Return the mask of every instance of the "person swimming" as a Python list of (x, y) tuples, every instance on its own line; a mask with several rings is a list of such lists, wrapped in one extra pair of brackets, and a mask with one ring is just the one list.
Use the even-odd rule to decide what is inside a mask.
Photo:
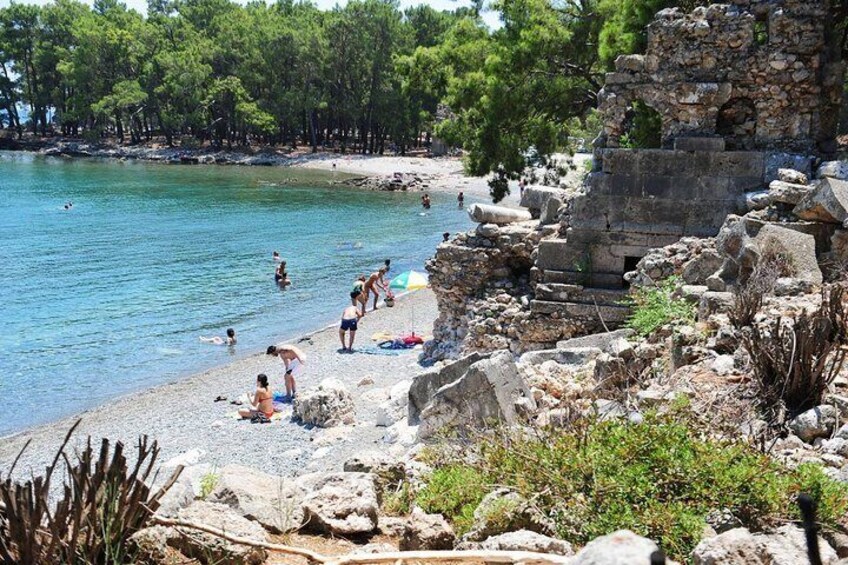
[(288, 274), (286, 270), (286, 261), (281, 261), (278, 266), (275, 272), (274, 278), (276, 283), (282, 287), (286, 287), (292, 284), (288, 278)]
[(279, 252), (277, 251), (273, 251), (272, 256), (272, 258), (275, 263), (279, 263), (281, 262), (281, 258)]
[(226, 345), (231, 346), (236, 344), (237, 342), (234, 328), (228, 328), (226, 331), (226, 339), (218, 336), (209, 337), (199, 336), (200, 341), (205, 343), (209, 343), (215, 345)]

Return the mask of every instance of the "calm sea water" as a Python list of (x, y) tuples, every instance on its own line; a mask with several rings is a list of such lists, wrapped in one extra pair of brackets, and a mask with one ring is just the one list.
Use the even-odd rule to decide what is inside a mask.
[[(118, 394), (153, 386), (263, 349), (270, 342), (316, 328), (338, 319), (355, 275), (378, 268), (384, 258), (392, 258), (392, 273), (421, 268), (445, 233), (467, 229), (470, 223), (451, 195), (434, 194), (431, 213), (421, 216), (420, 195), (369, 192), (328, 187), (332, 174), (292, 169), (179, 166), (47, 158), (26, 154), (0, 153), (0, 435), (77, 412)], [(198, 342), (199, 335), (222, 335), (227, 326), (236, 328), (240, 342), (235, 352)], [(273, 281), (272, 250), (280, 250), (294, 285), (282, 292)], [(74, 202), (71, 211), (62, 209), (66, 201)]]

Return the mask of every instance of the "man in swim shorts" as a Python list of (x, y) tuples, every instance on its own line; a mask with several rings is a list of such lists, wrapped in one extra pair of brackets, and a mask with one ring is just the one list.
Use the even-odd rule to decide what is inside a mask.
[[(341, 343), (343, 352), (353, 352), (352, 347), (358, 327), (358, 320), (364, 316), (355, 305), (349, 306), (343, 311), (339, 333)], [(345, 333), (349, 331), (350, 333), (347, 346), (345, 344)]]
[(366, 281), (366, 277), (364, 275), (360, 275), (354, 284), (350, 293), (351, 303), (354, 307), (358, 302), (362, 302), (363, 298), (362, 296), (363, 292), (364, 285)]
[(295, 347), (286, 345), (278, 346), (271, 345), (266, 349), (266, 354), (275, 356), (280, 358), (284, 365), (285, 369), (284, 379), (286, 391), (286, 401), (292, 401), (296, 396), (296, 392), (295, 373), (299, 373), (301, 368), (305, 362), (299, 349)]

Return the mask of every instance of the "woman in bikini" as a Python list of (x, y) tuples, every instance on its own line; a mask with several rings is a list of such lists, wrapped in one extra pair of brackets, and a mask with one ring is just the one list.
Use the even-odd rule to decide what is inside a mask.
[(273, 394), (269, 386), (268, 377), (264, 374), (257, 375), (257, 385), (256, 390), (251, 399), (251, 404), (253, 408), (243, 408), (239, 410), (239, 415), (244, 419), (249, 419), (261, 413), (269, 419), (274, 415), (273, 399)]
[(377, 303), (380, 295), (377, 289), (381, 289), (386, 293), (386, 285), (384, 277), (387, 271), (387, 267), (383, 266), (376, 272), (371, 274), (369, 278), (365, 282), (361, 296), (360, 301), (362, 305), (362, 313), (364, 316), (369, 296), (372, 292), (374, 295), (373, 306), (373, 310), (377, 310)]

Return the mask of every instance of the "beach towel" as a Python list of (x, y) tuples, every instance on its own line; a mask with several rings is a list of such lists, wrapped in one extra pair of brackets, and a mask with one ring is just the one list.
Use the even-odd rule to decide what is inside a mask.
[(400, 355), (406, 351), (406, 349), (383, 349), (379, 347), (375, 346), (365, 346), (367, 347), (357, 348), (354, 353), (360, 353), (370, 355), (395, 356)]

